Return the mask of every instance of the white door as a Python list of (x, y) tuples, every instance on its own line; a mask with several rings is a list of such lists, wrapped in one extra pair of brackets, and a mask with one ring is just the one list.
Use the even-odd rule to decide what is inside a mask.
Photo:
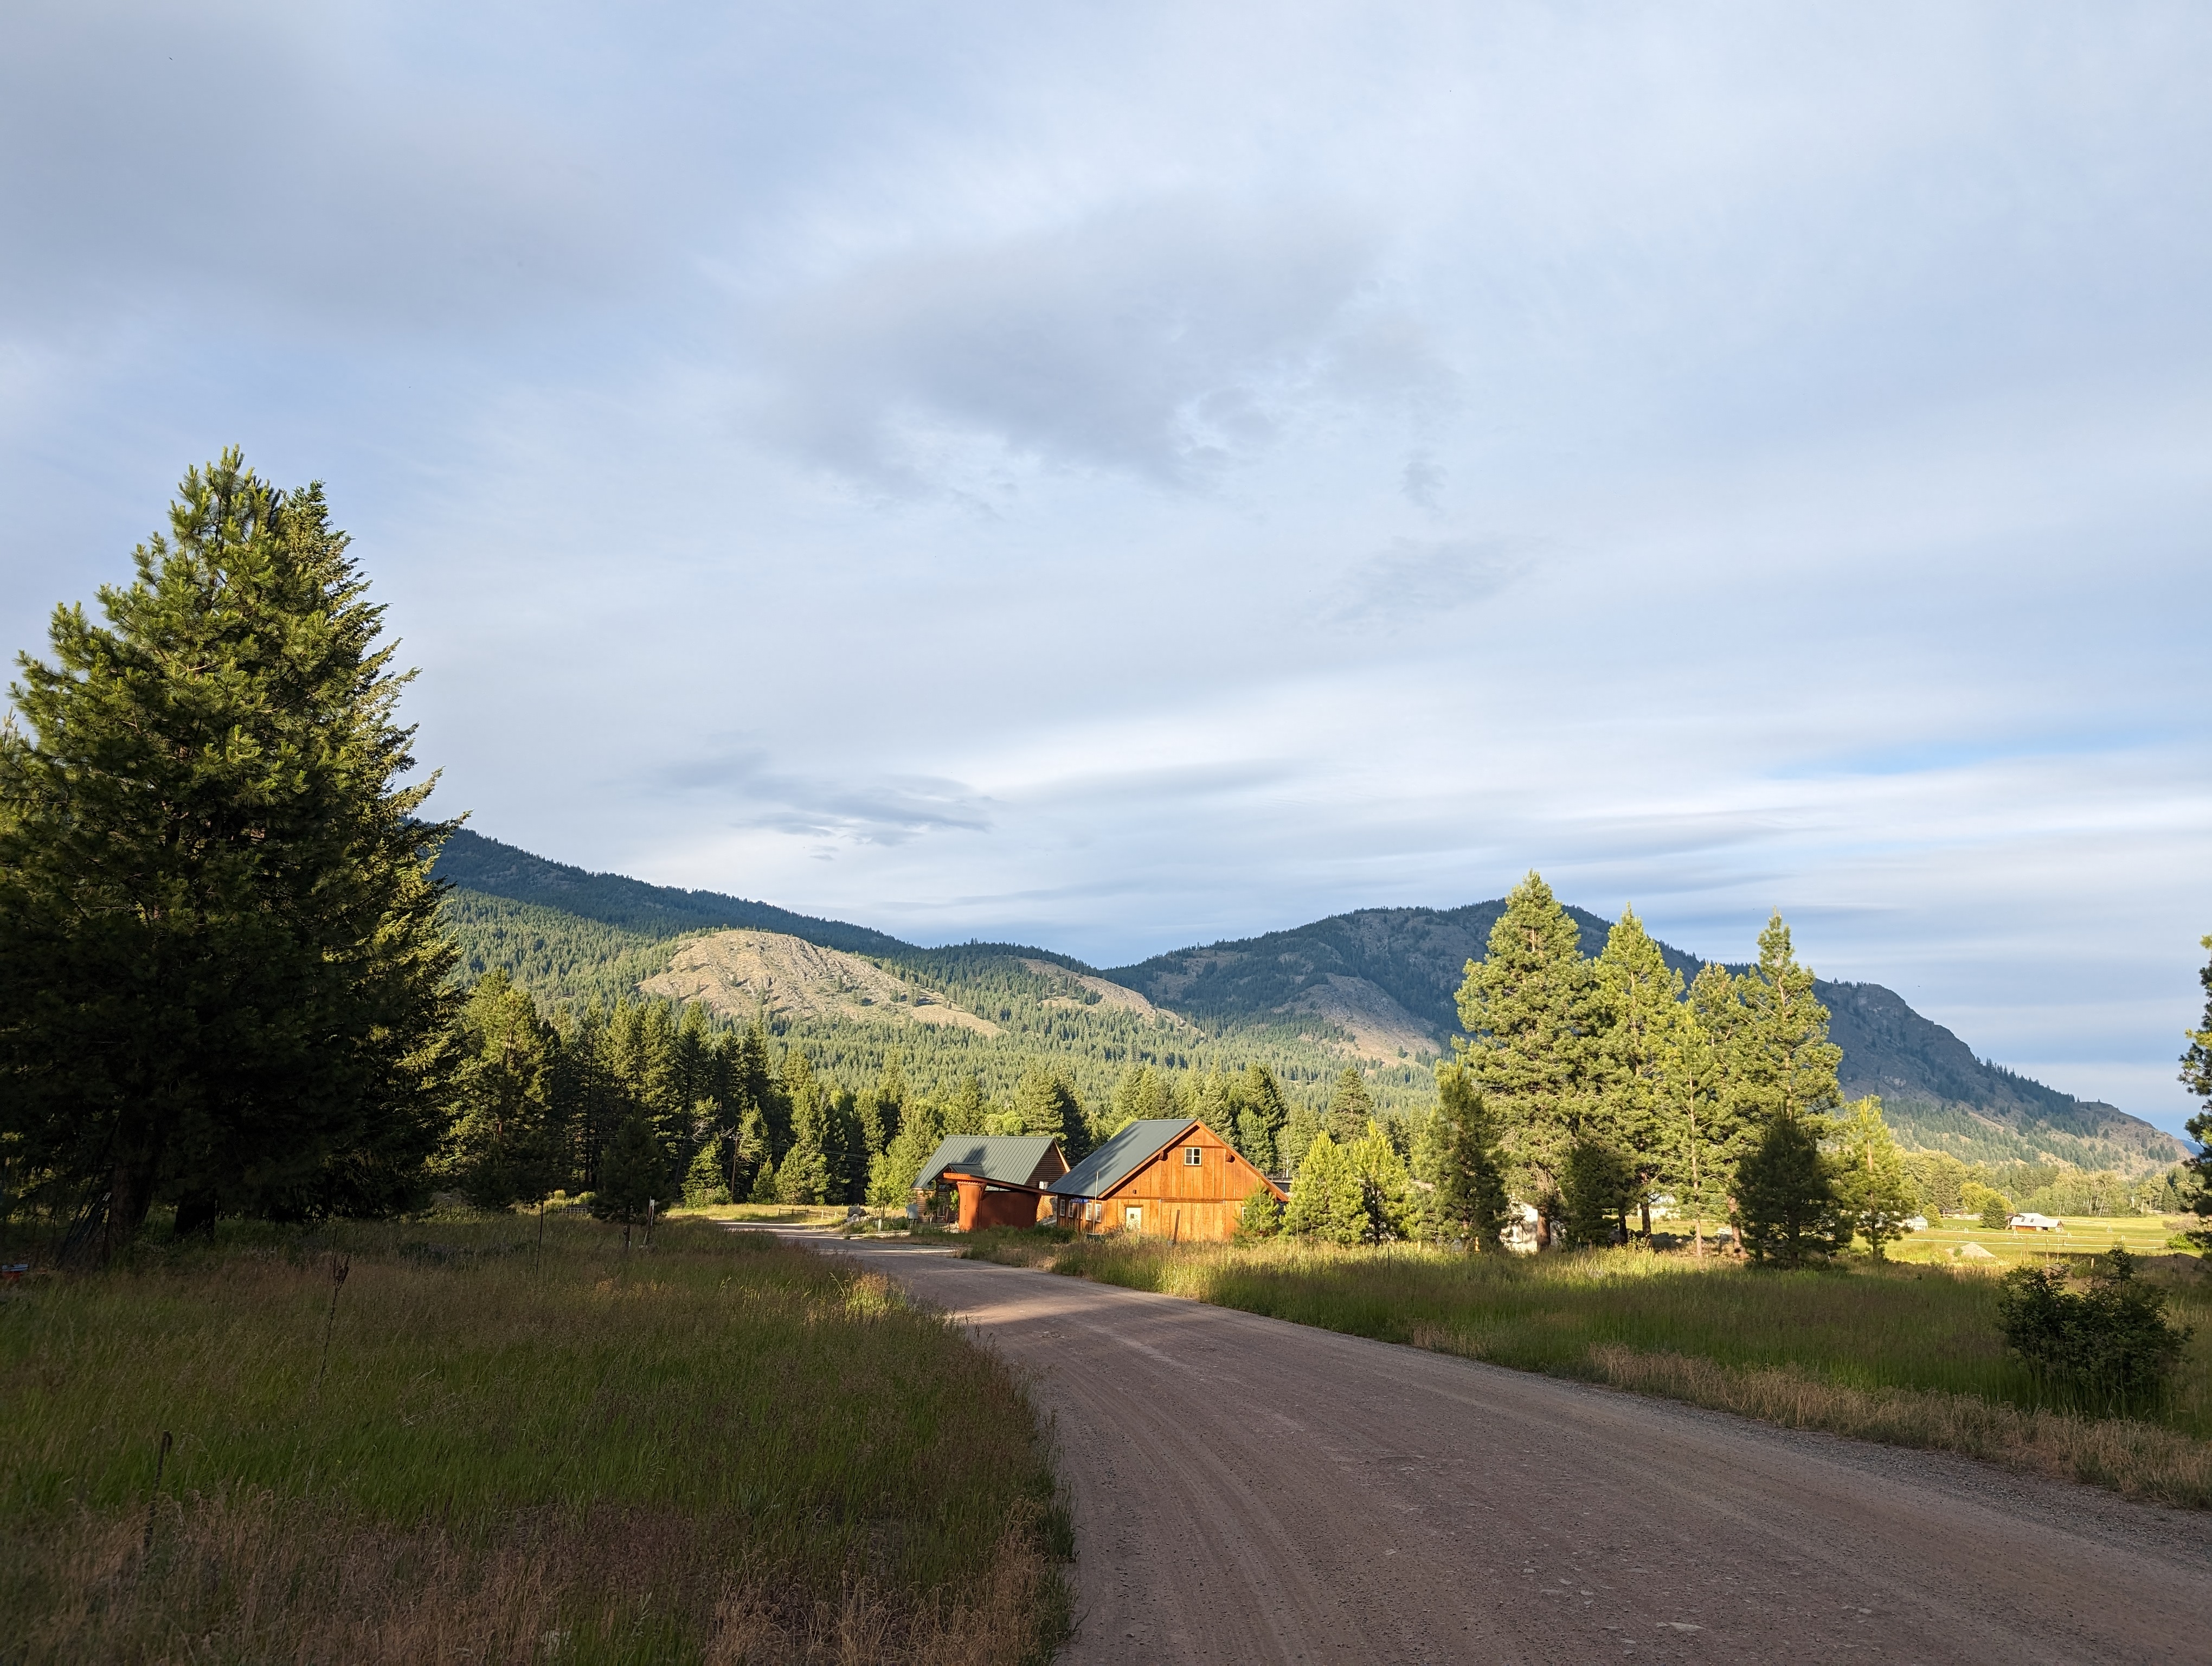
[(1143, 1212), (1141, 1206), (1127, 1206), (1124, 1210), (1124, 1229), (1133, 1232), (1141, 1232)]

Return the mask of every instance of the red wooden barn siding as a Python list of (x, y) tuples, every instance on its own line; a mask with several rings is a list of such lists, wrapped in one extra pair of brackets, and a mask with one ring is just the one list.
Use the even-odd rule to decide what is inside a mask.
[[(1091, 1233), (1125, 1231), (1179, 1240), (1218, 1240), (1232, 1237), (1250, 1193), (1273, 1183), (1204, 1124), (1197, 1124), (1097, 1200), (1060, 1199), (1056, 1219)], [(1200, 1155), (1194, 1164), (1185, 1153), (1194, 1147)], [(1133, 1222), (1127, 1213), (1133, 1208), (1139, 1213)]]

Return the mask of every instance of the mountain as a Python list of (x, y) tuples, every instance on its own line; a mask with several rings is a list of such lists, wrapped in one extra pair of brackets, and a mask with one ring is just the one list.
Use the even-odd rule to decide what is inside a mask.
[(551, 861), (464, 830), (449, 836), (436, 865), (436, 876), (461, 890), (548, 908), (630, 932), (649, 941), (704, 928), (748, 927), (776, 932), (848, 952), (879, 956), (915, 952), (915, 945), (866, 927), (796, 914), (780, 908), (708, 891), (658, 886), (617, 875), (594, 873)]
[[(449, 840), (436, 867), (468, 976), (500, 965), (547, 1001), (607, 1003), (639, 994), (696, 1001), (732, 1020), (763, 1010), (830, 1067), (870, 1074), (895, 1050), (921, 1073), (975, 1071), (992, 1092), (1005, 1091), (1041, 1052), (1068, 1069), (1087, 1099), (1103, 1094), (1130, 1061), (1180, 1069), (1266, 1061), (1297, 1097), (1320, 1096), (1347, 1061), (1361, 1061), (1385, 1107), (1433, 1093), (1426, 1067), (1459, 1030), (1454, 998), (1468, 960), (1481, 957), (1503, 900), (1450, 909), (1366, 909), (1251, 939), (1181, 949), (1105, 972), (1052, 951), (1010, 944), (927, 949), (875, 930), (712, 892), (664, 887), (559, 864), (465, 830)], [(1848, 1097), (1876, 1091), (1902, 1142), (1976, 1162), (2060, 1161), (2135, 1175), (2162, 1170), (2186, 1153), (2179, 1140), (2106, 1104), (2081, 1101), (1980, 1059), (1956, 1037), (1878, 984), (1820, 982)], [(1601, 951), (1611, 922), (1571, 907), (1588, 955)], [(1694, 976), (1698, 958), (1662, 943), (1668, 964)]]
[[(1420, 908), (1364, 909), (1247, 939), (1170, 952), (1104, 975), (1178, 1011), (1229, 1023), (1262, 1013), (1333, 1016), (1372, 1057), (1395, 1045), (1418, 1055), (1440, 1055), (1459, 1027), (1455, 999), (1468, 960), (1485, 955), (1489, 931), (1504, 909), (1501, 900), (1445, 910)], [(1980, 1162), (2056, 1160), (2135, 1175), (2161, 1170), (2188, 1154), (2180, 1140), (2105, 1103), (2081, 1101), (1980, 1059), (1952, 1032), (1914, 1011), (1899, 994), (1878, 984), (1815, 982), (1816, 994), (1831, 1009), (1831, 1037), (1843, 1050), (1840, 1079), (1846, 1097), (1880, 1093), (1887, 1119), (1904, 1143)], [(1588, 910), (1570, 907), (1587, 955), (1601, 952), (1611, 923)], [(1695, 957), (1662, 943), (1668, 964), (1691, 977), (1699, 967)]]

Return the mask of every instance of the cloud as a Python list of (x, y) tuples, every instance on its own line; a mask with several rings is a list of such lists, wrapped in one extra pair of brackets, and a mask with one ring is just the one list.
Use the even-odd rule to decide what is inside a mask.
[(1264, 211), (1220, 202), (1165, 201), (1100, 212), (1050, 229), (983, 244), (886, 256), (792, 301), (775, 319), (764, 357), (770, 385), (760, 431), (823, 466), (881, 489), (911, 492), (939, 481), (974, 448), (1016, 462), (1108, 471), (1165, 486), (1189, 487), (1276, 445), (1316, 402), (1408, 398), (1436, 374), (1421, 343), (1402, 329), (1380, 347), (1360, 302), (1376, 255), (1373, 235), (1351, 217), (1306, 204)]
[(1401, 538), (1386, 550), (1355, 569), (1340, 584), (1325, 617), (1340, 623), (1382, 623), (1402, 626), (1464, 608), (1498, 594), (1536, 562), (1538, 549), (1531, 540), (1507, 538), (1422, 540)]
[(741, 747), (690, 757), (652, 771), (650, 783), (665, 793), (735, 801), (735, 813), (723, 812), (723, 824), (737, 830), (764, 831), (856, 844), (898, 845), (931, 833), (952, 831), (981, 833), (991, 830), (989, 800), (960, 781), (925, 775), (882, 776), (863, 781), (837, 781), (776, 769), (764, 749)]

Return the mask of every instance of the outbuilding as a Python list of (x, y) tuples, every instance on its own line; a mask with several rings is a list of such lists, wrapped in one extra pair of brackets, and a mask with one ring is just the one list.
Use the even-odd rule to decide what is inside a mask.
[(2008, 1225), (2013, 1231), (2054, 1231), (2061, 1229), (2061, 1221), (2035, 1212), (2021, 1212), (2009, 1217)]
[(1124, 1231), (1185, 1240), (1227, 1238), (1234, 1233), (1247, 1200), (1263, 1187), (1281, 1201), (1288, 1194), (1197, 1119), (1142, 1119), (1127, 1125), (1047, 1189), (1054, 1221), (1091, 1233)]
[(1051, 1213), (1045, 1189), (1069, 1169), (1057, 1140), (1049, 1135), (951, 1135), (941, 1140), (917, 1176), (915, 1192), (924, 1198), (945, 1183), (952, 1186), (958, 1199), (957, 1229), (965, 1231), (994, 1225), (1033, 1226)]

